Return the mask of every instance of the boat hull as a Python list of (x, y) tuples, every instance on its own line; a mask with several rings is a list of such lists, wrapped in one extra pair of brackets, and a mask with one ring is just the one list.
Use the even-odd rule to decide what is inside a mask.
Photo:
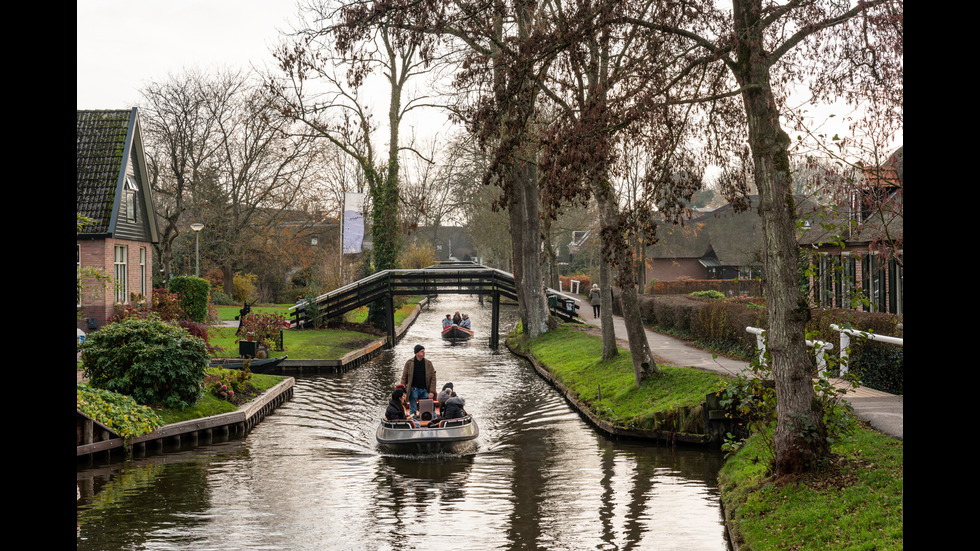
[[(284, 356), (279, 358), (257, 359), (252, 359), (250, 363), (250, 370), (252, 373), (265, 374), (271, 373), (276, 371), (280, 363), (288, 357)], [(218, 367), (226, 369), (242, 369), (244, 364), (244, 360), (236, 359), (228, 359), (224, 360), (211, 360), (210, 367)]]
[(400, 453), (419, 453), (423, 454), (440, 453), (462, 453), (475, 449), (475, 440), (479, 434), (479, 428), (475, 420), (470, 415), (463, 418), (443, 421), (443, 426), (436, 428), (411, 428), (407, 421), (390, 421), (384, 420), (380, 423), (376, 435), (379, 447), (385, 450)]
[(450, 340), (467, 340), (473, 336), (473, 331), (468, 329), (453, 325), (445, 328), (442, 332), (442, 338)]

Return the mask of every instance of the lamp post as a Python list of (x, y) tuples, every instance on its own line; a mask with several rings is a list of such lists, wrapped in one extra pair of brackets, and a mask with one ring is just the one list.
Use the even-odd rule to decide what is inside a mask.
[(195, 248), (196, 256), (195, 273), (196, 277), (199, 277), (199, 232), (203, 229), (204, 225), (200, 223), (193, 223), (189, 226), (195, 233)]

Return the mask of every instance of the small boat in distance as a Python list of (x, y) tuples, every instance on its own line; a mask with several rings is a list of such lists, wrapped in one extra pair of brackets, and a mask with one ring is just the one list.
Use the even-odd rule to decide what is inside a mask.
[(472, 330), (458, 326), (454, 324), (444, 327), (441, 334), (442, 338), (454, 341), (470, 339), (475, 334)]
[(478, 425), (470, 414), (464, 417), (451, 419), (437, 419), (433, 422), (438, 426), (428, 427), (429, 421), (421, 421), (422, 427), (415, 427), (412, 422), (405, 420), (382, 420), (377, 430), (376, 437), (380, 448), (386, 451), (401, 453), (434, 454), (442, 452), (447, 453), (463, 453), (475, 449), (474, 439), (479, 435)]

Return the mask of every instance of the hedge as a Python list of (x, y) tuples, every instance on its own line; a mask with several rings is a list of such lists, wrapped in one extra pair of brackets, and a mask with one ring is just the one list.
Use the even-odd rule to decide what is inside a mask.
[(762, 281), (756, 279), (702, 280), (689, 279), (685, 280), (653, 281), (646, 286), (646, 295), (688, 295), (694, 291), (715, 290), (727, 296), (737, 296), (746, 295), (756, 297), (763, 297)]
[(193, 276), (176, 276), (169, 282), (169, 290), (180, 297), (181, 306), (190, 319), (199, 323), (207, 322), (209, 299), (210, 284), (208, 280)]

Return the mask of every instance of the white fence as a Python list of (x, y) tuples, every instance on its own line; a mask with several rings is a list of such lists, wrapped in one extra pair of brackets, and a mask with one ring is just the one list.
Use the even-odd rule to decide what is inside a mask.
[(864, 337), (870, 340), (903, 346), (903, 339), (901, 338), (880, 335), (852, 329), (844, 329), (832, 323), (831, 329), (840, 332), (840, 364), (841, 374), (847, 373), (848, 369), (848, 365), (847, 361), (850, 342), (850, 337)]
[[(843, 329), (833, 323), (830, 328), (840, 333), (840, 373), (844, 376), (848, 371), (847, 359), (850, 343), (850, 337), (864, 337), (871, 340), (903, 346), (903, 338), (885, 336), (852, 329)], [(826, 370), (826, 356), (833, 349), (834, 345), (823, 341), (815, 341), (807, 340), (806, 345), (815, 349), (819, 372), (821, 376)], [(764, 356), (766, 347), (764, 336), (765, 330), (753, 327), (747, 327), (746, 331), (756, 335), (756, 345), (759, 352), (760, 363), (765, 364)]]
[[(570, 280), (570, 287), (569, 292), (575, 294), (579, 294), (580, 286), (580, 280)], [(563, 284), (561, 280), (559, 280), (559, 292), (565, 292), (563, 288)]]
[[(806, 340), (807, 346), (815, 349), (815, 352), (819, 371), (822, 375), (826, 370), (826, 357), (829, 351), (833, 349), (833, 344), (822, 341), (816, 341)], [(756, 343), (759, 354), (760, 363), (765, 365), (765, 340), (764, 336), (765, 330), (753, 327), (747, 327), (746, 331), (756, 335)]]

